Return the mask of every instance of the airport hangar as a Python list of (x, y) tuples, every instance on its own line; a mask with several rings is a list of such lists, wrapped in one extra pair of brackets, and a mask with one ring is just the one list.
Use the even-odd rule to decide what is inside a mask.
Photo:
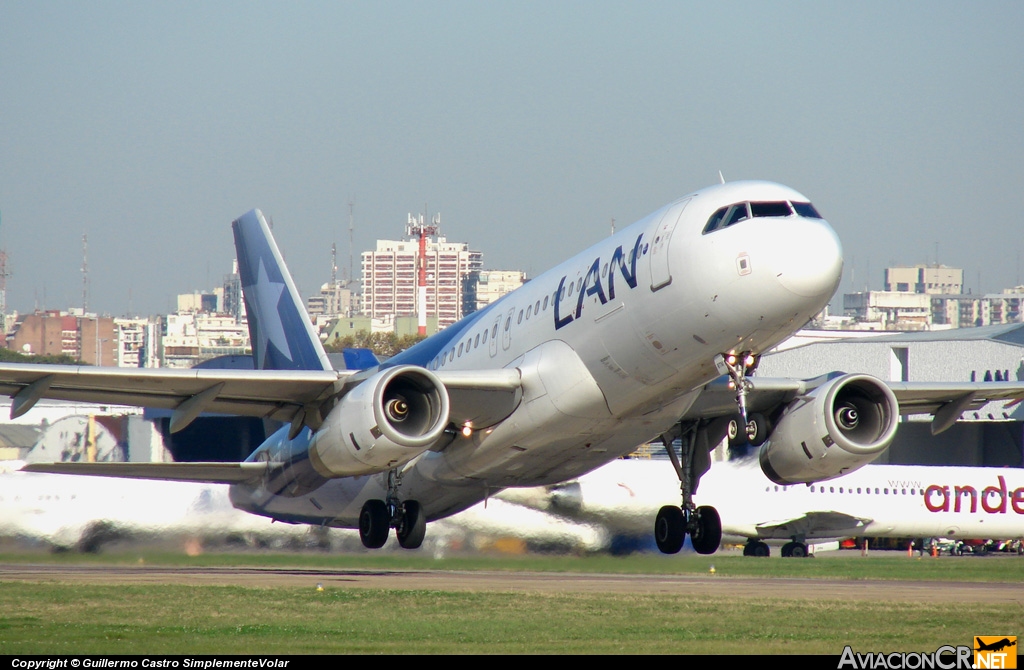
[[(848, 333), (850, 338), (836, 339), (836, 331), (802, 331), (789, 343), (762, 357), (754, 377), (793, 377), (807, 379), (834, 371), (866, 373), (888, 381), (933, 382), (970, 381), (1024, 381), (1024, 323), (934, 331), (866, 333), (862, 331)], [(875, 462), (910, 465), (944, 465), (1024, 467), (1024, 403), (1015, 404), (999, 401), (965, 412), (957, 423), (944, 432), (932, 437), (930, 429), (931, 415), (903, 417), (892, 446)]]

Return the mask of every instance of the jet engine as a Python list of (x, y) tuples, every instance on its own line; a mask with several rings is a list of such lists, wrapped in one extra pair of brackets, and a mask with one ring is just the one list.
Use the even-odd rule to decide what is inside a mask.
[(449, 421), (449, 396), (442, 382), (428, 370), (414, 366), (400, 366), (381, 371), (361, 383), (344, 396), (328, 415), (320, 429), (314, 436), (309, 449), (310, 458), (316, 470), (326, 477), (354, 476), (382, 472), (403, 464), (440, 442)]
[(886, 384), (871, 375), (849, 374), (831, 380), (792, 402), (784, 411), (775, 428), (759, 452), (760, 467), (768, 478), (779, 484), (809, 483), (833, 478), (851, 472), (872, 461), (891, 444), (898, 426), (899, 407), (895, 396)]

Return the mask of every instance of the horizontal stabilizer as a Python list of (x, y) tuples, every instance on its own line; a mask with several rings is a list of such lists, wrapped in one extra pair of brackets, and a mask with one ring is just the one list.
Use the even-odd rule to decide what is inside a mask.
[(263, 476), (268, 467), (267, 463), (238, 462), (234, 463), (206, 462), (172, 463), (126, 463), (122, 462), (102, 463), (62, 463), (31, 463), (22, 468), (22, 472), (82, 475), (142, 479), (230, 484), (256, 480)]

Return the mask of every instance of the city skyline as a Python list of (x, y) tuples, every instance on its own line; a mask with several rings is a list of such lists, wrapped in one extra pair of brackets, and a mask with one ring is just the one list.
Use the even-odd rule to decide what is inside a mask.
[[(982, 294), (1019, 284), (1024, 82), (1023, 7), (1005, 1), (970, 7), (953, 2), (847, 5), (727, 3), (698, 8), (680, 3), (617, 4), (313, 3), (298, 6), (232, 2), (159, 6), (117, 1), (94, 6), (0, 3), (0, 247), (9, 253), (8, 309), (65, 308), (82, 304), (82, 234), (89, 238), (90, 311), (115, 315), (168, 313), (177, 294), (217, 286), (232, 264), (230, 221), (256, 206), (276, 222), (275, 234), (304, 296), (330, 279), (331, 243), (337, 244), (340, 272), (376, 239), (395, 239), (409, 212), (443, 213), (445, 235), (481, 250), (487, 268), (523, 270), (533, 277), (609, 232), (718, 179), (764, 178), (782, 182), (806, 194), (836, 229), (844, 244), (846, 268), (839, 293), (881, 287), (883, 267), (937, 262), (963, 268), (966, 288)], [(348, 246), (349, 202), (354, 203), (355, 247)]]

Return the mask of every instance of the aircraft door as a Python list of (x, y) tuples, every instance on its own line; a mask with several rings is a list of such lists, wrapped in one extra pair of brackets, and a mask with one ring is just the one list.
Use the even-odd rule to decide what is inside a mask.
[(663, 216), (657, 228), (652, 241), (650, 266), (651, 270), (651, 290), (656, 291), (670, 284), (672, 280), (671, 271), (669, 263), (669, 243), (674, 230), (690, 200), (688, 198), (669, 209)]
[(513, 319), (516, 309), (513, 305), (508, 312), (505, 318), (504, 323), (502, 326), (502, 347), (506, 352), (509, 348), (511, 343), (511, 334)]
[(491, 332), (489, 334), (489, 354), (492, 358), (496, 356), (498, 348), (498, 334), (501, 327), (503, 317), (502, 313), (498, 313), (491, 328)]

